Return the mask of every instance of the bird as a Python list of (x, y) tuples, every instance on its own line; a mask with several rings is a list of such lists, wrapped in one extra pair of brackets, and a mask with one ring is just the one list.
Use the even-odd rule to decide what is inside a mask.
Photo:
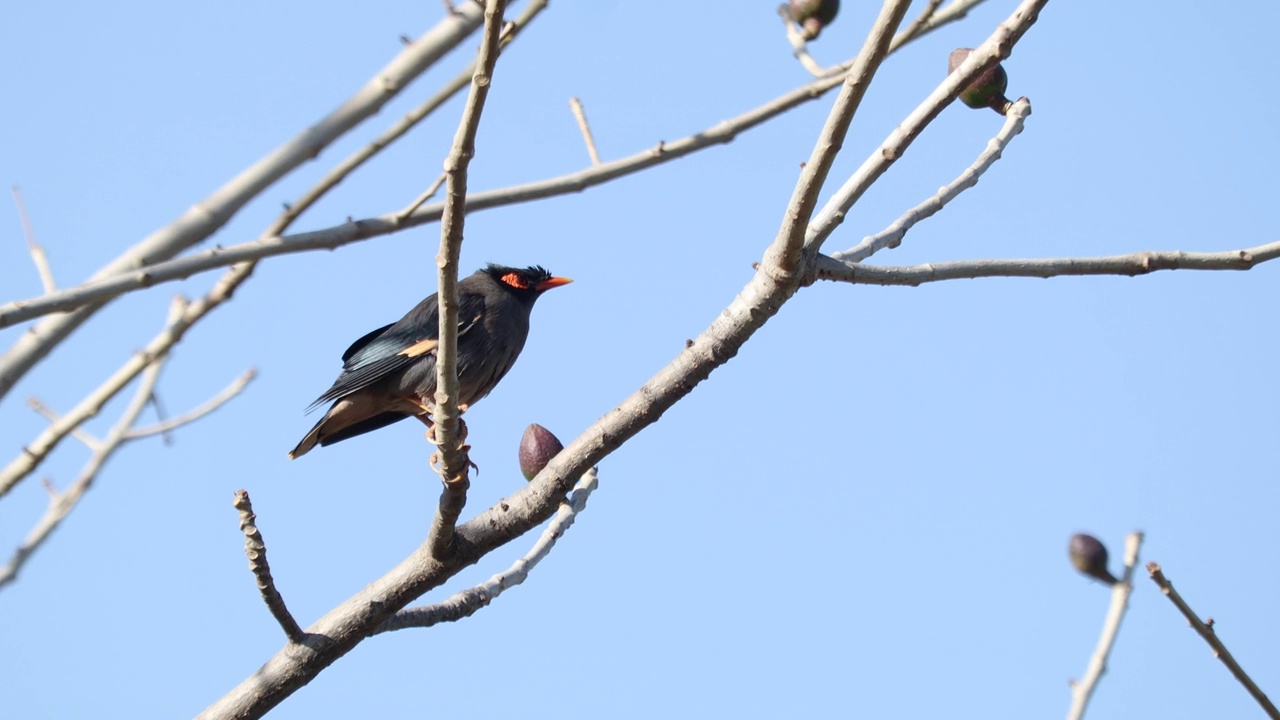
[[(431, 294), (396, 322), (379, 328), (357, 339), (342, 356), (343, 368), (331, 387), (308, 407), (309, 412), (331, 401), (329, 409), (287, 456), (294, 460), (318, 446), (325, 446), (381, 428), (412, 416), (431, 427), (435, 400), (439, 313), (438, 294)], [(526, 343), (533, 304), (545, 291), (573, 282), (567, 278), (554, 276), (541, 266), (518, 268), (490, 263), (457, 284), (458, 318), (457, 364), (460, 413), (491, 392), (514, 364)]]

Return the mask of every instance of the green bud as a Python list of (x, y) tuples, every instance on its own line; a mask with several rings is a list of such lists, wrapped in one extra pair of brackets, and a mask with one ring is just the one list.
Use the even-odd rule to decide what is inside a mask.
[[(984, 72), (962, 91), (959, 98), (967, 106), (975, 109), (990, 108), (1003, 115), (1010, 102), (1004, 95), (1008, 85), (1008, 76), (1001, 64), (997, 64)], [(973, 51), (968, 48), (961, 48), (952, 52), (949, 57), (948, 74), (954, 72)]]

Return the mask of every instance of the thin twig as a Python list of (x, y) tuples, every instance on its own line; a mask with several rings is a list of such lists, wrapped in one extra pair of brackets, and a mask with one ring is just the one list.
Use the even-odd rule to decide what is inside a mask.
[(1071, 706), (1067, 720), (1080, 720), (1095, 689), (1106, 669), (1107, 660), (1113, 647), (1133, 589), (1132, 581), (1144, 535), (1140, 532), (1133, 532), (1126, 537), (1124, 563), (1124, 571), (1119, 581), (1111, 585), (1111, 601), (1097, 646), (1088, 664), (1084, 677), (1073, 686)]
[(21, 189), (17, 184), (11, 187), (16, 204), (28, 249), (31, 255), (41, 281), (44, 293), (51, 293), (56, 291), (57, 287), (44, 249), (35, 239), (33, 228), (27, 211)]
[[(356, 220), (325, 229), (281, 237), (270, 237), (195, 253), (180, 258), (149, 264), (140, 269), (92, 280), (54, 294), (15, 301), (0, 306), (0, 328), (56, 312), (64, 312), (164, 282), (178, 281), (202, 272), (247, 261), (300, 252), (332, 249), (440, 220), (444, 204), (437, 202), (425, 206), (404, 218), (400, 211)], [(466, 198), (468, 213), (579, 192), (718, 145), (724, 144), (794, 108), (819, 98), (844, 81), (841, 73), (807, 83), (745, 113), (675, 141), (665, 142), (630, 156), (568, 174), (529, 183), (475, 193)], [(842, 74), (852, 64), (852, 60), (839, 66)]]
[(256, 369), (249, 368), (224, 389), (201, 405), (181, 415), (166, 419), (153, 425), (129, 430), (124, 437), (129, 440), (138, 439), (158, 434), (164, 434), (190, 423), (214, 411), (242, 392), (249, 383), (256, 378)]
[(402, 222), (414, 212), (434, 196), (445, 183), (447, 179), (447, 174), (442, 172), (423, 193), (422, 193), (413, 201), (396, 215), (398, 221)]
[[(32, 396), (27, 399), (28, 406), (51, 423), (56, 423), (61, 419), (61, 415), (55, 410), (36, 397)], [(81, 442), (92, 451), (98, 450), (102, 446), (102, 441), (81, 426), (77, 426), (71, 430), (71, 435)]]
[(581, 102), (578, 97), (571, 97), (569, 102), (571, 110), (582, 134), (593, 167), (599, 167), (601, 162), (593, 136), (586, 118), (585, 111)]
[[(106, 461), (127, 441), (126, 434), (145, 408), (149, 397), (154, 391), (167, 356), (162, 354), (148, 364), (133, 398), (109, 433), (100, 442), (74, 482), (65, 491), (57, 492), (50, 482), (44, 483), (51, 499), (48, 508), (24, 540), (15, 550), (6, 566), (0, 569), (0, 587), (12, 582), (35, 550), (41, 546), (69, 513), (74, 509), (84, 494), (92, 485)], [(171, 325), (184, 308), (180, 298), (175, 298), (168, 321)]]
[(1215, 655), (1244, 687), (1272, 720), (1280, 720), (1280, 712), (1235, 659), (1217, 635), (1211, 619), (1208, 623), (1201, 620), (1180, 595), (1163, 573), (1161, 566), (1155, 562), (1148, 562), (1147, 569), (1151, 578), (1185, 618), (1192, 627), (1210, 647)]
[(943, 0), (928, 0), (926, 6), (916, 18), (898, 34), (906, 38), (912, 38), (921, 33), (924, 28), (934, 16), (938, 8), (941, 4)]
[(437, 445), (443, 489), (426, 542), (434, 558), (443, 558), (453, 545), (454, 527), (467, 499), (469, 458), (459, 428), (460, 415), (458, 406), (460, 387), (457, 371), (457, 330), (458, 316), (457, 275), (464, 228), (469, 164), (475, 153), (475, 140), (498, 57), (503, 14), (507, 0), (488, 0), (484, 11), (485, 25), (473, 81), (445, 167), (447, 178), (444, 212), (442, 216), (440, 246), (436, 259), (439, 283), (438, 343), (435, 354), (436, 390), (432, 412), (432, 439)]
[[(941, 10), (934, 11), (926, 10), (931, 15), (922, 22), (919, 18), (906, 28), (895, 36), (891, 45), (891, 51), (896, 50), (907, 43), (917, 39), (942, 26), (964, 18), (970, 10), (986, 0), (954, 0), (951, 4)], [(930, 0), (931, 6), (935, 6), (939, 3)]]
[(550, 552), (558, 540), (572, 526), (578, 515), (585, 509), (588, 498), (598, 485), (597, 469), (593, 467), (586, 472), (574, 487), (572, 494), (564, 501), (550, 523), (529, 551), (503, 572), (496, 574), (485, 582), (457, 593), (440, 602), (420, 607), (403, 609), (393, 615), (374, 632), (379, 633), (410, 628), (429, 627), (438, 623), (456, 621), (470, 616), (490, 603), (505, 591), (524, 582), (530, 573)]
[(288, 610), (282, 597), (275, 585), (267, 558), (265, 545), (260, 532), (255, 523), (256, 518), (247, 491), (242, 489), (235, 493), (233, 505), (239, 512), (241, 530), (245, 538), (245, 553), (248, 559), (250, 568), (263, 599), (269, 610), (281, 627), (291, 643), (301, 643), (305, 638), (305, 633)]
[(986, 148), (971, 165), (954, 180), (942, 188), (934, 195), (905, 213), (889, 226), (876, 235), (866, 237), (856, 246), (846, 251), (833, 254), (832, 258), (841, 262), (852, 263), (861, 262), (885, 247), (896, 248), (904, 236), (916, 223), (935, 214), (965, 190), (976, 185), (979, 179), (1001, 156), (1008, 143), (1022, 131), (1025, 120), (1031, 113), (1030, 102), (1025, 98), (1021, 98), (1010, 107), (1000, 132), (987, 144)]
[(1165, 270), (1240, 271), (1248, 270), (1259, 264), (1280, 258), (1280, 240), (1248, 248), (1216, 252), (1146, 251), (1114, 256), (1067, 258), (986, 259), (953, 261), (903, 266), (880, 266), (841, 262), (821, 255), (815, 269), (815, 278), (856, 284), (917, 286), (927, 283), (958, 279), (1030, 277), (1043, 278), (1062, 276), (1112, 275), (1137, 276)]
[(820, 78), (839, 71), (839, 67), (828, 69), (823, 67), (813, 59), (807, 48), (807, 42), (793, 16), (787, 3), (778, 6), (778, 13), (782, 20), (785, 30), (787, 39), (792, 48), (794, 56), (806, 70), (816, 77)]

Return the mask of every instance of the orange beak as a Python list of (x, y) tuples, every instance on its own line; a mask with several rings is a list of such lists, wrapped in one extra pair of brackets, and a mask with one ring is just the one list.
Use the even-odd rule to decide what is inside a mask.
[(538, 283), (535, 287), (539, 292), (544, 291), (571, 283), (572, 279), (561, 277), (552, 277)]

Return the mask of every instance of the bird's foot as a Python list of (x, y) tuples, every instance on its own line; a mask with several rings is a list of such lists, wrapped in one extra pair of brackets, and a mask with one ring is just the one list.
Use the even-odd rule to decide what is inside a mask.
[[(437, 439), (435, 434), (437, 425), (432, 421), (424, 416), (416, 416), (427, 426), (426, 439), (432, 444), (437, 446), (440, 444)], [(458, 418), (458, 440), (464, 443), (468, 436), (468, 428), (464, 419)]]
[[(429, 464), (433, 472), (444, 477), (444, 471), (440, 464), (442, 460), (438, 451), (432, 453), (429, 459)], [(479, 469), (477, 464), (470, 460), (468, 455), (467, 462), (468, 466), (479, 475)], [(464, 445), (460, 447), (465, 452), (469, 452), (472, 446)]]

